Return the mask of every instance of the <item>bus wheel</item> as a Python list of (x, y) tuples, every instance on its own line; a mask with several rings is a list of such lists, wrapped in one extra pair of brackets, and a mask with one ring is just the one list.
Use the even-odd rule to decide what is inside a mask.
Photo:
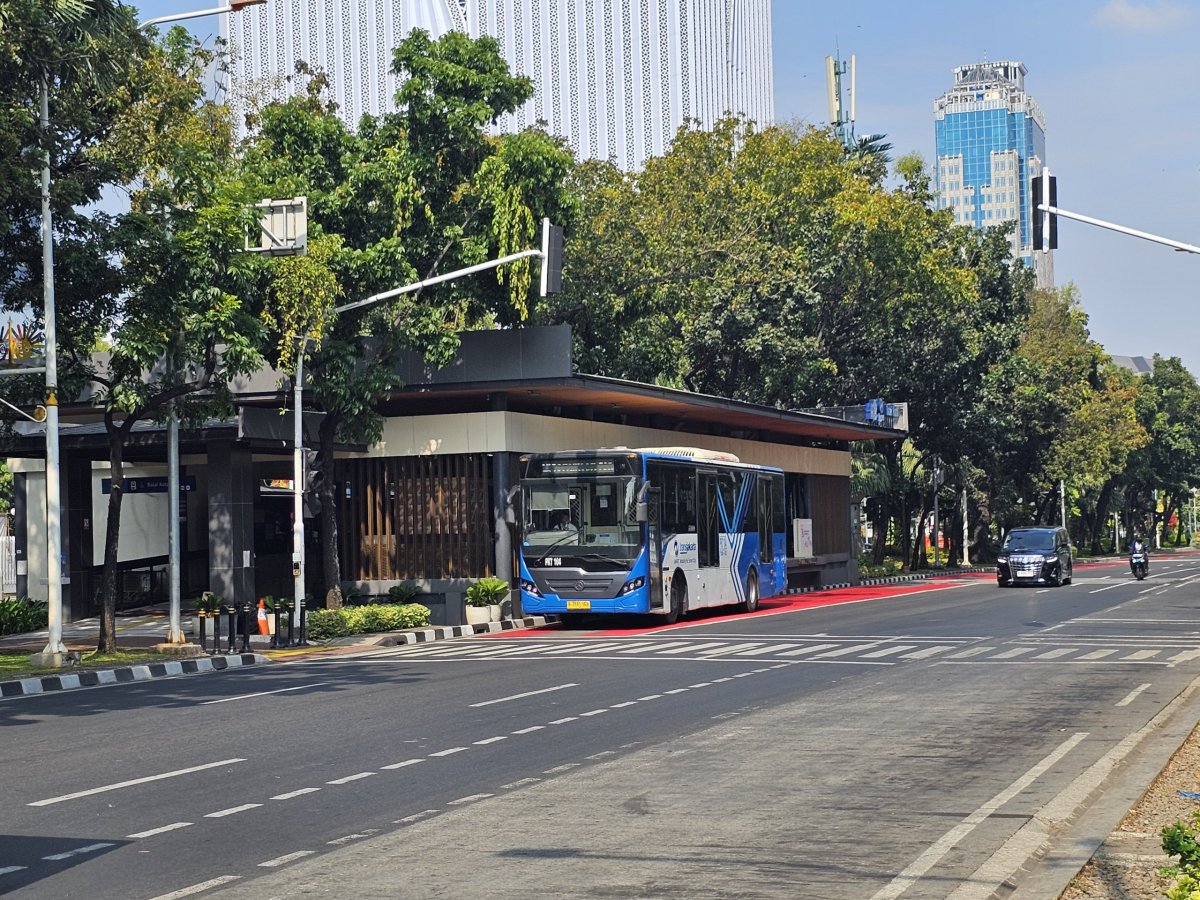
[(686, 582), (680, 575), (672, 580), (670, 592), (670, 610), (662, 617), (664, 625), (674, 625), (681, 616), (687, 613), (687, 597)]
[(756, 573), (751, 572), (747, 582), (744, 601), (740, 605), (741, 610), (748, 613), (756, 611), (759, 604), (759, 594), (758, 579)]

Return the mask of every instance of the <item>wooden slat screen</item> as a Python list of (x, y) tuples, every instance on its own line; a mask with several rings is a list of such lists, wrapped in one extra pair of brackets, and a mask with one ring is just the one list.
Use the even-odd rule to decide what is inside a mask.
[(457, 455), (347, 460), (338, 462), (338, 509), (343, 577), (349, 580), (401, 580), (480, 577), (494, 573), (491, 497), (491, 458), (483, 453)]
[(849, 479), (831, 476), (812, 475), (808, 477), (811, 494), (811, 510), (813, 522), (813, 551), (816, 555), (848, 553), (850, 533), (849, 518), (850, 500)]

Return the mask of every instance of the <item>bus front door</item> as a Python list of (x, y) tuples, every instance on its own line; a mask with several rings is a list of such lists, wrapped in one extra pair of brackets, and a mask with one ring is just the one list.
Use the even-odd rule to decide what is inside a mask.
[(661, 518), (661, 488), (650, 488), (648, 495), (647, 522), (647, 550), (649, 569), (648, 587), (649, 591), (648, 606), (650, 610), (665, 609), (663, 591)]

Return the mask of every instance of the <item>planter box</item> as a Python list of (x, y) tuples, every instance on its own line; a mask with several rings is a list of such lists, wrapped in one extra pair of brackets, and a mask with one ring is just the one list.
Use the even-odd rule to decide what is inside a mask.
[(470, 625), (481, 624), (485, 624), (493, 620), (491, 617), (493, 607), (488, 606), (480, 607), (467, 605), (465, 608), (466, 620), (466, 624)]

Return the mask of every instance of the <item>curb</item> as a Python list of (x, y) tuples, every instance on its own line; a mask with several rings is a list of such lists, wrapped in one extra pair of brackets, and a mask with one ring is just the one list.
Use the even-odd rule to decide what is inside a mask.
[(940, 578), (950, 578), (968, 574), (995, 573), (995, 565), (992, 566), (980, 566), (927, 572), (867, 579), (862, 579), (858, 583), (844, 582), (834, 583), (791, 589), (780, 592), (779, 596), (787, 596), (854, 587), (863, 587), (902, 583)]
[(218, 656), (145, 664), (106, 670), (91, 670), (67, 674), (43, 676), (0, 682), (0, 699), (71, 690), (82, 688), (150, 680), (155, 678), (197, 674), (271, 662), (268, 658), (259, 654), (249, 653), (229, 656)]
[(386, 647), (421, 643), (449, 638), (501, 632), (544, 626), (552, 621), (545, 616), (528, 616), (520, 619), (510, 619), (473, 625), (451, 626), (443, 626), (389, 634), (374, 642), (374, 645)]

